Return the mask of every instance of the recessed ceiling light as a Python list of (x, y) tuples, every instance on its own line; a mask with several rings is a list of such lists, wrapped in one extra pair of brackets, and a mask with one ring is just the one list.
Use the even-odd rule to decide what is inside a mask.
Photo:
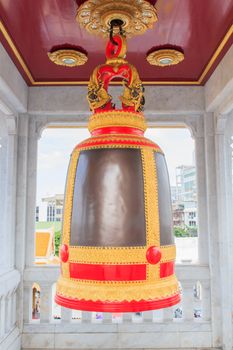
[(178, 64), (179, 63), (184, 60), (184, 56), (183, 52), (176, 49), (165, 49), (160, 48), (152, 50), (148, 53), (146, 58), (148, 62), (152, 65), (154, 65), (164, 67)]
[(83, 65), (87, 62), (88, 58), (87, 59), (87, 54), (76, 49), (59, 49), (48, 53), (48, 56), (51, 61), (56, 64), (69, 67), (73, 67)]
[(163, 57), (165, 58), (162, 58), (158, 61), (163, 65), (168, 65), (172, 63), (172, 59), (167, 57)]
[(68, 58), (63, 58), (62, 60), (65, 64), (69, 65), (73, 65), (76, 61), (75, 59), (71, 58), (70, 58), (66, 57)]

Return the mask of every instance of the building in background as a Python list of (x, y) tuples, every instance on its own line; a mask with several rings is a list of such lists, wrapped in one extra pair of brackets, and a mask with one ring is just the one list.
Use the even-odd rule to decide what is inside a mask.
[(38, 222), (58, 222), (62, 221), (64, 196), (63, 194), (56, 194), (50, 196), (41, 198), (39, 201), (37, 201), (35, 216), (35, 221)]
[(185, 228), (185, 221), (184, 214), (185, 216), (184, 209), (184, 204), (176, 202), (173, 202), (172, 204), (173, 220), (173, 224), (176, 228), (177, 227)]
[(40, 206), (38, 205), (36, 205), (36, 212), (35, 221), (38, 222), (40, 221)]
[(195, 166), (192, 166), (183, 165), (176, 167), (176, 180), (177, 196), (177, 200), (181, 202), (186, 202), (190, 201), (195, 202), (197, 201), (196, 182), (196, 170)]
[(55, 195), (42, 198), (42, 203), (44, 203), (46, 208), (46, 220), (42, 220), (44, 219), (42, 218), (38, 221), (57, 222), (55, 221), (60, 222), (62, 221), (63, 210), (64, 198), (64, 194), (55, 194)]
[(172, 186), (171, 184), (170, 188), (171, 192), (171, 196), (172, 204), (175, 203), (177, 203), (177, 186)]
[(196, 170), (195, 166), (191, 165), (189, 166), (185, 165), (181, 165), (176, 168), (176, 186), (171, 186), (171, 191), (173, 211), (173, 222), (174, 226), (183, 228), (188, 227), (193, 228), (197, 228), (198, 223), (197, 210), (197, 199), (196, 176)]
[(184, 211), (184, 222), (185, 226), (193, 227), (197, 227), (198, 224), (197, 219), (197, 203), (193, 201), (194, 202), (190, 201), (192, 202), (185, 202)]

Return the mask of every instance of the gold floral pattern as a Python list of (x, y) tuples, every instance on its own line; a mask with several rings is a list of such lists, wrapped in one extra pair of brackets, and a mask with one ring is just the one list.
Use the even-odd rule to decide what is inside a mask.
[(113, 110), (113, 111), (98, 113), (92, 115), (89, 120), (88, 124), (88, 128), (90, 132), (91, 132), (96, 129), (105, 127), (114, 126), (120, 126), (137, 128), (143, 131), (147, 130), (147, 125), (144, 116), (140, 113), (135, 112), (117, 111)]

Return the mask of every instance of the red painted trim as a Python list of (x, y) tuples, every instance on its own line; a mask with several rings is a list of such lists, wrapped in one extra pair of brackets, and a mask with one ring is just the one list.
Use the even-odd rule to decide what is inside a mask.
[(160, 278), (167, 277), (174, 274), (174, 263), (173, 261), (171, 262), (161, 263), (160, 266)]
[(147, 142), (135, 140), (109, 140), (99, 139), (101, 140), (96, 140), (96, 142), (85, 142), (81, 144), (78, 145), (77, 148), (80, 149), (87, 147), (101, 146), (104, 145), (125, 145), (132, 146), (130, 145), (137, 146), (146, 146), (154, 148), (162, 152), (160, 148), (155, 144), (151, 142)]
[(67, 298), (63, 296), (56, 294), (55, 301), (57, 304), (67, 308), (86, 311), (113, 312), (136, 312), (152, 310), (164, 308), (172, 306), (180, 302), (180, 294), (176, 294), (170, 297), (164, 299), (158, 300), (145, 300), (126, 302), (128, 301), (116, 302), (100, 301), (82, 300)]
[(71, 278), (90, 280), (105, 281), (129, 281), (146, 280), (146, 264), (128, 265), (111, 265), (93, 264), (69, 263), (70, 275)]
[(108, 127), (104, 127), (93, 130), (91, 133), (92, 136), (96, 136), (104, 134), (131, 134), (135, 135), (142, 136), (144, 135), (144, 131), (141, 130), (136, 128), (131, 127), (117, 126), (112, 126)]

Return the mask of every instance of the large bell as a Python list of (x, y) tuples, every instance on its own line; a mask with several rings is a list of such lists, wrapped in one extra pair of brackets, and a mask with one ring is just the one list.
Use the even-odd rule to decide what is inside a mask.
[[(92, 77), (89, 86), (89, 102), (94, 114), (90, 117), (89, 126), (92, 137), (79, 144), (72, 153), (67, 177), (64, 213), (62, 243), (60, 250), (61, 266), (61, 275), (57, 283), (55, 301), (62, 306), (74, 309), (91, 311), (120, 312), (142, 311), (168, 307), (180, 302), (180, 298), (178, 282), (174, 273), (175, 251), (173, 232), (169, 180), (164, 154), (157, 145), (143, 136), (146, 126), (143, 114), (139, 112), (143, 104), (141, 83), (134, 67), (128, 64), (123, 57), (124, 51), (120, 56), (118, 51), (118, 64), (111, 72), (111, 67), (115, 65), (114, 57), (109, 57), (105, 65), (99, 67)], [(108, 82), (115, 76), (122, 77), (127, 81), (124, 94), (121, 98), (123, 110), (115, 110), (107, 91)], [(119, 47), (124, 39), (115, 37)], [(104, 80), (107, 72), (108, 81)]]

